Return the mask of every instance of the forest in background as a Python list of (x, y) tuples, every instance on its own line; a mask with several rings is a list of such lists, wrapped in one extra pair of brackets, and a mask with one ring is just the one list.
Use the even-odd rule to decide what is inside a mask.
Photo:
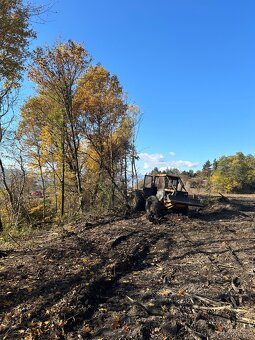
[(206, 161), (200, 170), (195, 171), (191, 170), (187, 171), (181, 171), (176, 168), (168, 168), (160, 171), (156, 166), (151, 172), (151, 174), (164, 173), (177, 175), (182, 177), (185, 183), (188, 183), (189, 187), (199, 190), (204, 189), (211, 193), (220, 191), (226, 193), (247, 194), (254, 193), (255, 189), (255, 157), (250, 154), (245, 156), (242, 152), (238, 152), (234, 155), (228, 156), (222, 156), (218, 159), (216, 159), (212, 162)]

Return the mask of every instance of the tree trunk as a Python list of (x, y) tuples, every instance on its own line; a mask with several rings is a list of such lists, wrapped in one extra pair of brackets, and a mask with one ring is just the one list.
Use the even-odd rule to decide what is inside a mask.
[(4, 186), (6, 191), (8, 195), (12, 210), (12, 211), (15, 215), (17, 209), (16, 204), (13, 193), (11, 191), (7, 183), (5, 171), (2, 161), (2, 159), (0, 159), (0, 168), (2, 172), (2, 177)]
[(61, 187), (61, 217), (63, 217), (65, 212), (65, 163), (62, 159), (62, 170)]
[(4, 232), (3, 231), (3, 225), (2, 220), (0, 215), (0, 233)]
[(72, 150), (71, 151), (74, 164), (75, 173), (76, 181), (77, 192), (79, 196), (81, 195), (82, 191), (81, 178), (79, 164), (78, 151), (78, 147), (76, 139), (77, 135), (75, 131), (72, 109), (73, 104), (72, 103), (72, 95), (70, 95), (68, 102), (66, 105), (66, 113), (70, 124), (71, 130)]
[(61, 178), (61, 218), (63, 218), (65, 211), (65, 133), (64, 135), (65, 127), (63, 122), (62, 133), (62, 154), (62, 161)]
[(124, 193), (126, 201), (126, 203), (128, 203), (127, 190), (127, 153), (125, 149), (124, 165)]
[(41, 157), (39, 149), (37, 150), (38, 158), (38, 163), (40, 174), (41, 179), (42, 183), (43, 199), (43, 223), (45, 223), (46, 211), (46, 201), (45, 192), (46, 192), (44, 176), (43, 177), (43, 172), (41, 162)]
[(56, 179), (56, 175), (57, 174), (53, 173), (53, 181), (54, 185), (55, 197), (55, 211), (56, 215), (58, 211), (58, 199), (57, 190)]

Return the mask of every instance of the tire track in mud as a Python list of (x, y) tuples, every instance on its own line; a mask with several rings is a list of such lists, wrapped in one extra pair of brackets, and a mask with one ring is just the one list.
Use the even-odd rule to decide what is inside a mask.
[[(65, 326), (65, 332), (69, 333), (75, 331), (80, 328), (83, 323), (92, 319), (100, 304), (105, 303), (118, 295), (118, 288), (121, 285), (119, 281), (124, 277), (136, 271), (140, 271), (151, 266), (151, 261), (147, 261), (152, 251), (153, 246), (160, 240), (165, 238), (166, 233), (155, 230), (148, 230), (148, 225), (142, 227), (139, 231), (135, 230), (124, 234), (119, 235), (112, 240), (104, 247), (104, 251), (108, 250), (107, 257), (103, 260), (104, 264), (99, 270), (99, 275), (95, 280), (91, 281), (89, 287), (81, 284), (75, 299), (79, 296), (79, 303), (87, 307), (76, 312), (75, 319), (69, 318), (68, 314), (65, 318), (70, 320)], [(70, 301), (70, 304), (74, 304), (75, 302)], [(111, 273), (107, 269), (111, 268)], [(115, 262), (111, 260), (115, 258)]]
[[(52, 309), (51, 315), (53, 319), (62, 318), (65, 323), (64, 328), (66, 333), (78, 328), (83, 324), (84, 320), (91, 318), (101, 302), (114, 295), (114, 292), (120, 278), (134, 270), (142, 269), (144, 260), (150, 251), (152, 245), (156, 242), (160, 235), (155, 235), (146, 231), (134, 230), (133, 225), (128, 232), (123, 233), (123, 227), (120, 236), (118, 227), (112, 233), (112, 226), (108, 225), (104, 231), (106, 234), (108, 229), (109, 234), (113, 233), (113, 238), (107, 243), (101, 242), (97, 243), (99, 231), (87, 230), (83, 233), (79, 234), (72, 232), (64, 232), (61, 236), (58, 241), (53, 244), (47, 244), (43, 250), (39, 248), (36, 257), (32, 254), (28, 254), (30, 266), (35, 259), (44, 258), (42, 264), (46, 264), (48, 259), (51, 265), (59, 265), (62, 259), (62, 274), (56, 279), (53, 277), (45, 277), (44, 280), (40, 280), (30, 293), (20, 296), (17, 302), (18, 307), (25, 303), (28, 296), (35, 301), (41, 294), (44, 298), (43, 302), (35, 305), (32, 312), (17, 327), (21, 329), (28, 328), (31, 321), (40, 315), (40, 320), (49, 320), (47, 314)], [(89, 252), (97, 253), (98, 264), (89, 263), (85, 270), (72, 274), (64, 275), (65, 271), (72, 267), (72, 263), (81, 260), (83, 256), (88, 256)], [(36, 267), (33, 266), (26, 269), (32, 268), (31, 275), (36, 277)], [(112, 268), (113, 262), (114, 258), (114, 272), (109, 273), (106, 269), (110, 266)], [(89, 275), (90, 271), (95, 273), (94, 278)], [(50, 299), (46, 296), (50, 291)], [(56, 293), (52, 300), (52, 293)], [(19, 296), (20, 290), (15, 293)], [(64, 260), (71, 256), (67, 262)], [(87, 275), (88, 280), (83, 278)], [(143, 236), (145, 231), (146, 237)]]

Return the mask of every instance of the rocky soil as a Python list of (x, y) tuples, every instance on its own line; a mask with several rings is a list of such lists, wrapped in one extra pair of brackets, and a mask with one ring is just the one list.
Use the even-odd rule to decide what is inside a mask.
[(188, 216), (169, 214), (157, 223), (149, 222), (143, 214), (113, 217), (75, 223), (53, 231), (43, 232), (33, 240), (22, 241), (11, 249), (0, 251), (0, 339), (182, 339), (255, 339), (255, 333), (255, 240), (254, 199), (234, 197), (227, 202), (217, 198), (202, 210), (191, 210)]

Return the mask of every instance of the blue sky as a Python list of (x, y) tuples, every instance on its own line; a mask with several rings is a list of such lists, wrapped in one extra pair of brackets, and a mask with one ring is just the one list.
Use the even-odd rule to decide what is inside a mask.
[(130, 101), (140, 106), (143, 116), (137, 139), (137, 148), (140, 154), (139, 172), (150, 171), (155, 165), (160, 168), (175, 167), (182, 169), (199, 169), (205, 161), (242, 151), (246, 154), (254, 153), (255, 99), (255, 1), (251, 0), (92, 0), (59, 0), (54, 2), (52, 9), (44, 16), (45, 24), (35, 24), (38, 37), (33, 46), (51, 44), (57, 39), (71, 39), (83, 43), (93, 58), (93, 63), (100, 63), (119, 78), (121, 84), (128, 93)]

